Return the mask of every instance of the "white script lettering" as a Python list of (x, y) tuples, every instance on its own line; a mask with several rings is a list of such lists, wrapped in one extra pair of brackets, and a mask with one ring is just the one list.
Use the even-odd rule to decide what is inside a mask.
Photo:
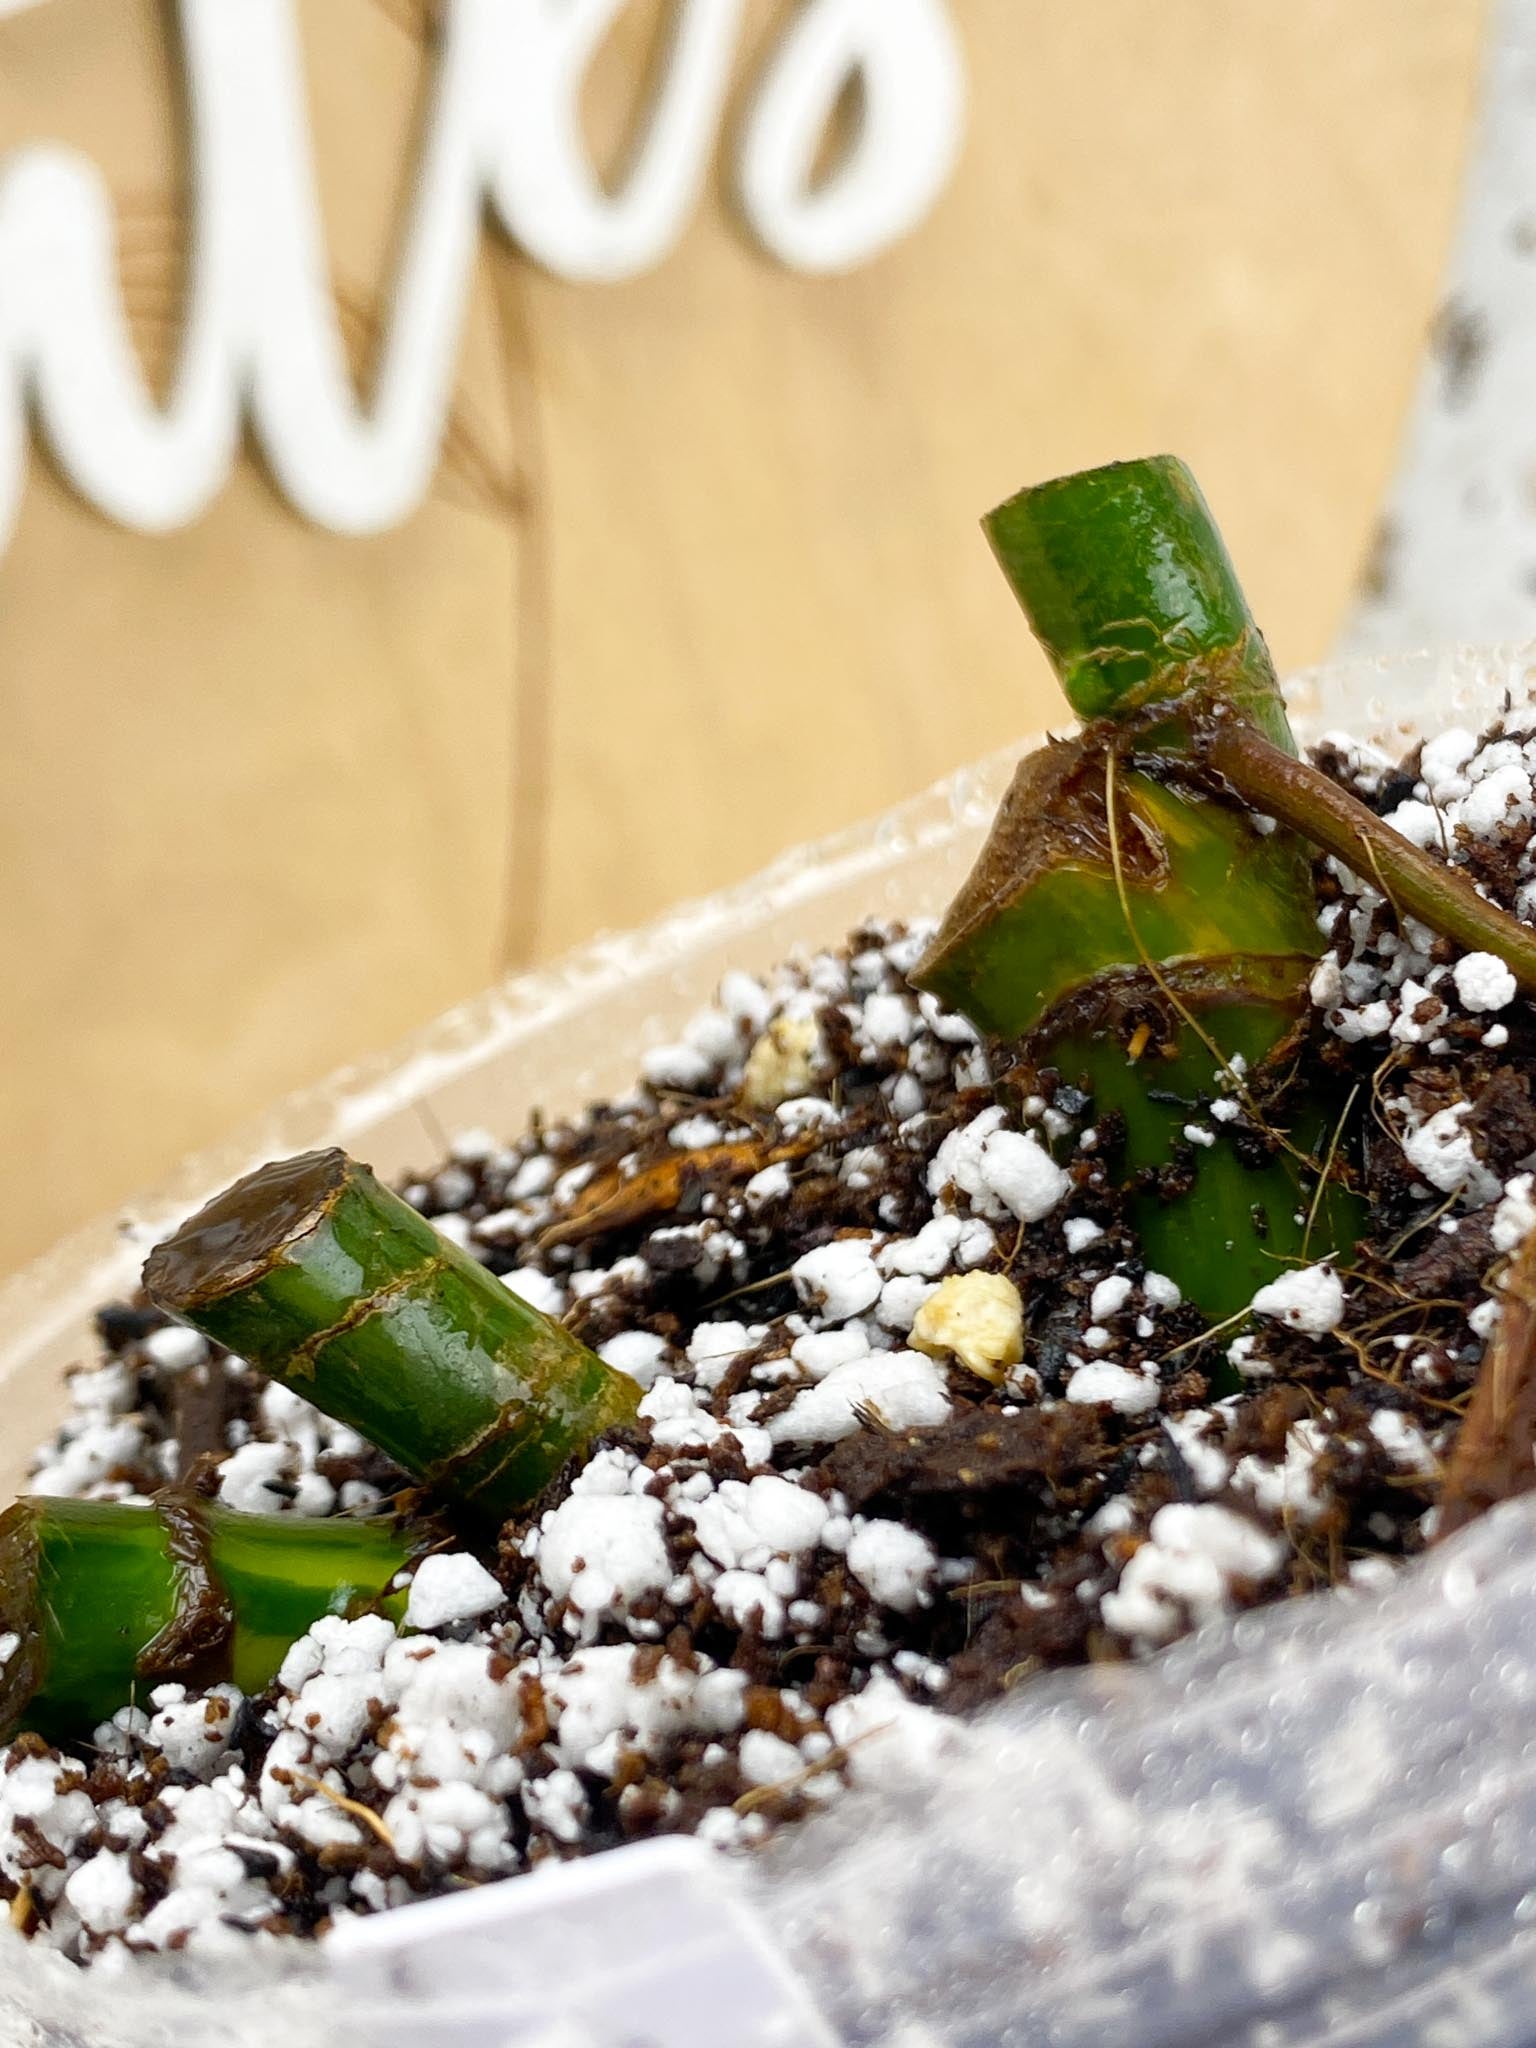
[[(347, 534), (381, 531), (409, 515), (429, 486), (449, 406), (472, 263), (484, 208), (524, 252), (560, 276), (593, 283), (618, 281), (660, 263), (675, 245), (701, 195), (740, 37), (744, 0), (678, 0), (667, 59), (621, 188), (609, 193), (596, 175), (580, 129), (579, 92), (596, 51), (628, 0), (448, 0), (438, 38), (431, 110), (373, 385), (365, 404), (354, 390), (330, 291), (293, 0), (179, 0), (177, 12), (189, 107), (192, 193), (186, 299), (177, 362), (166, 404), (155, 404), (135, 355), (115, 277), (115, 228), (109, 190), (90, 159), (59, 146), (32, 144), (0, 163), (0, 549), (14, 527), (25, 471), (28, 411), (74, 488), (105, 514), (138, 531), (167, 531), (196, 519), (227, 480), (247, 420), (285, 497), (310, 521)], [(963, 66), (944, 0), (801, 0), (749, 104), (740, 140), (739, 188), (750, 229), (785, 264), (822, 273), (850, 269), (910, 230), (931, 207), (956, 162), (963, 120)], [(842, 158), (818, 186), (811, 175), (820, 141), (848, 82), (861, 87), (862, 118)], [(45, 0), (0, 0), (1, 20)]]

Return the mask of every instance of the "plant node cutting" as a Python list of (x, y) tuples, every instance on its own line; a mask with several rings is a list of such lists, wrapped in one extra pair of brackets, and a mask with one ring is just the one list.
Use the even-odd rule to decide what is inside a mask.
[(442, 1499), (483, 1518), (499, 1521), (534, 1498), (564, 1465), (605, 1431), (633, 1421), (641, 1391), (440, 1234), (366, 1167), (331, 1149), (267, 1165), (224, 1192), (151, 1253), (143, 1274), (152, 1301), (365, 1436)]
[[(1114, 1114), (1124, 1139), (1117, 1168), (1149, 1261), (1213, 1319), (1231, 1315), (1311, 1240), (1337, 1253), (1352, 1247), (1362, 1212), (1348, 1189), (1348, 1146), (1330, 1144), (1336, 1106), (1292, 1100), (1286, 1079), (1309, 1018), (1308, 980), (1320, 950), (1309, 849), (1292, 829), (1267, 829), (1199, 764), (1195, 737), (1218, 704), (1288, 760), (1293, 746), (1273, 668), (1203, 499), (1182, 463), (1159, 457), (1064, 478), (1018, 494), (986, 522), (993, 547), (1086, 727), (1021, 762), (987, 845), (915, 977), (1025, 1059), (1092, 1094), (1096, 1120)], [(1241, 1109), (1242, 1145), (1208, 1110), (1225, 1093)]]
[[(1281, 1262), (1352, 1251), (1364, 1218), (1351, 1189), (1352, 1105), (1296, 1099), (1288, 1077), (1309, 1018), (1309, 974), (1319, 952), (1311, 850), (1328, 851), (1378, 888), (1396, 910), (1467, 947), (1496, 953), (1528, 993), (1536, 993), (1536, 933), (1480, 896), (1468, 876), (1417, 848), (1296, 752), (1273, 668), (1208, 509), (1183, 463), (1160, 457), (1070, 475), (1018, 493), (985, 522), (995, 552), (1085, 727), (1021, 762), (988, 842), (915, 977), (1034, 1067), (1085, 1088), (1125, 1134), (1119, 1170), (1147, 1257), (1212, 1318), (1239, 1311)], [(1241, 1141), (1203, 1120), (1223, 1088), (1241, 1107)]]
[(0, 1667), (0, 1740), (25, 1725), (58, 1742), (86, 1735), (126, 1703), (171, 1679), (199, 1688), (229, 1679), (245, 1693), (260, 1692), (274, 1676), (289, 1646), (322, 1616), (375, 1608), (399, 1620), (406, 1596), (388, 1592), (394, 1578), (431, 1540), (431, 1532), (410, 1537), (389, 1521), (262, 1516), (233, 1512), (188, 1491), (167, 1489), (149, 1506), (38, 1497), (19, 1500), (0, 1517), (0, 1637), (10, 1648)]

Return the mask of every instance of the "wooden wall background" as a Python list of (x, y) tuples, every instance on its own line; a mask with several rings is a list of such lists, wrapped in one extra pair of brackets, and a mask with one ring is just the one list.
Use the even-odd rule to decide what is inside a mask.
[[(1476, 92), (1482, 0), (954, 0), (972, 74), (969, 138), (960, 174), (925, 228), (867, 270), (838, 281), (785, 275), (738, 233), (718, 192), (661, 270), (613, 289), (558, 283), (494, 240), (481, 253), (452, 430), (432, 497), (404, 529), (374, 541), (339, 540), (299, 524), (249, 462), (208, 518), (169, 539), (131, 537), (80, 505), (39, 460), (0, 580), (0, 1270), (281, 1092), (395, 1036), (510, 967), (745, 874), (788, 843), (864, 815), (1052, 715), (1051, 689), (974, 528), (978, 513), (1029, 476), (1171, 445), (1198, 467), (1284, 664), (1320, 655), (1357, 577), (1435, 299)], [(121, 207), (123, 285), (146, 363), (163, 375), (177, 321), (184, 195), (174, 65), (158, 0), (56, 0), (0, 26), (0, 148), (46, 136), (80, 145), (104, 167)], [(360, 369), (374, 332), (427, 64), (431, 0), (309, 0), (301, 7), (336, 285)], [(596, 146), (616, 151), (659, 9), (636, 0), (591, 83)], [(783, 1), (757, 0), (739, 68), (742, 91)]]

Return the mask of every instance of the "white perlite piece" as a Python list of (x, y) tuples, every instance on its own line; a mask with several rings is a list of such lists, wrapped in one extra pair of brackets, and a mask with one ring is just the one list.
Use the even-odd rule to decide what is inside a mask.
[(1472, 1110), (1468, 1102), (1458, 1102), (1434, 1113), (1418, 1128), (1405, 1133), (1402, 1149), (1410, 1164), (1432, 1188), (1446, 1194), (1464, 1194), (1469, 1201), (1479, 1206), (1499, 1198), (1501, 1183), (1478, 1158), (1471, 1133), (1463, 1127)]
[(272, 1514), (281, 1512), (286, 1504), (285, 1495), (277, 1488), (289, 1472), (292, 1461), (290, 1446), (282, 1443), (251, 1442), (235, 1450), (221, 1467), (219, 1477), (219, 1498), (226, 1505), (240, 1512)]
[(848, 1568), (878, 1604), (906, 1614), (930, 1603), (929, 1587), (939, 1565), (935, 1552), (922, 1534), (894, 1520), (870, 1519), (855, 1529), (846, 1553)]
[(805, 1759), (794, 1745), (766, 1730), (752, 1729), (743, 1736), (738, 1757), (744, 1777), (754, 1786), (786, 1783), (799, 1778), (806, 1768)]
[(1327, 1435), (1316, 1419), (1304, 1418), (1287, 1431), (1282, 1462), (1277, 1463), (1249, 1454), (1238, 1460), (1233, 1472), (1233, 1487), (1248, 1494), (1254, 1503), (1285, 1526), (1308, 1526), (1319, 1519), (1327, 1507), (1329, 1496), (1319, 1483), (1315, 1468), (1327, 1447)]
[(883, 1273), (939, 1279), (959, 1247), (963, 1229), (959, 1219), (951, 1214), (932, 1217), (914, 1237), (892, 1241), (879, 1252), (876, 1262)]
[(775, 1444), (817, 1445), (837, 1441), (861, 1428), (861, 1412), (873, 1414), (890, 1430), (937, 1425), (948, 1418), (950, 1403), (943, 1371), (930, 1359), (910, 1350), (872, 1354), (833, 1370), (823, 1380), (801, 1392), (788, 1409), (768, 1420), (767, 1433)]
[(1443, 814), (1432, 805), (1417, 799), (1407, 799), (1386, 815), (1385, 822), (1415, 845), (1425, 849), (1445, 847), (1446, 826)]
[(155, 1688), (149, 1695), (150, 1712), (145, 1732), (174, 1768), (203, 1779), (211, 1777), (223, 1762), (243, 1695), (232, 1685), (226, 1683), (189, 1698), (187, 1686), (170, 1681)]
[(411, 1583), (405, 1618), (408, 1627), (428, 1631), (481, 1616), (500, 1605), (505, 1597), (499, 1582), (468, 1552), (433, 1553), (422, 1560)]
[(863, 1005), (860, 1036), (867, 1045), (875, 1048), (909, 1044), (918, 1025), (918, 1016), (912, 1004), (903, 996), (894, 992), (872, 994)]
[(594, 1638), (600, 1618), (607, 1613), (621, 1614), (645, 1595), (662, 1591), (674, 1575), (663, 1533), (662, 1504), (649, 1496), (573, 1494), (541, 1519), (537, 1555), (538, 1574), (555, 1600), (567, 1600), (580, 1618), (578, 1632), (586, 1639)]
[(1536, 1227), (1536, 1202), (1532, 1201), (1533, 1177), (1529, 1172), (1513, 1176), (1507, 1184), (1495, 1211), (1491, 1227), (1492, 1243), (1498, 1252), (1506, 1254), (1514, 1251)]
[(1107, 1404), (1121, 1414), (1132, 1415), (1144, 1412), (1158, 1405), (1162, 1391), (1155, 1376), (1107, 1361), (1098, 1360), (1077, 1366), (1066, 1385), (1066, 1399), (1075, 1404)]
[(999, 1129), (986, 1140), (981, 1155), (982, 1178), (993, 1193), (1020, 1222), (1035, 1223), (1056, 1208), (1072, 1187), (1071, 1177), (1056, 1164), (1032, 1134)]
[(1251, 1304), (1254, 1312), (1284, 1323), (1289, 1327), (1311, 1335), (1323, 1335), (1336, 1328), (1343, 1317), (1345, 1298), (1341, 1279), (1329, 1265), (1291, 1269), (1257, 1291)]
[(679, 1513), (692, 1520), (701, 1550), (724, 1570), (762, 1571), (774, 1556), (794, 1557), (814, 1548), (821, 1539), (831, 1512), (825, 1499), (785, 1479), (761, 1473), (747, 1482), (724, 1480), (701, 1503), (679, 1502)]
[(667, 1135), (669, 1144), (679, 1149), (688, 1150), (702, 1149), (718, 1143), (724, 1135), (720, 1123), (708, 1114), (699, 1113), (682, 1119), (670, 1129)]
[(1183, 1298), (1180, 1288), (1170, 1277), (1150, 1269), (1145, 1275), (1142, 1282), (1142, 1291), (1146, 1300), (1159, 1309), (1170, 1310), (1180, 1306)]
[(1467, 1324), (1479, 1340), (1486, 1341), (1499, 1321), (1502, 1313), (1502, 1303), (1489, 1297), (1478, 1304), (1467, 1313)]
[(1018, 1288), (1004, 1274), (972, 1272), (944, 1279), (922, 1304), (911, 1323), (912, 1348), (933, 1357), (952, 1355), (977, 1377), (1000, 1385), (1009, 1367), (1023, 1361), (1023, 1302)]
[(981, 1155), (986, 1139), (1002, 1126), (1005, 1116), (1004, 1109), (994, 1105), (945, 1136), (926, 1168), (926, 1186), (930, 1195), (940, 1199), (951, 1186), (957, 1189), (987, 1216), (999, 1216), (1001, 1210), (982, 1176)]
[(209, 1355), (208, 1343), (198, 1332), (179, 1325), (171, 1325), (150, 1333), (143, 1341), (144, 1353), (164, 1371), (180, 1372), (205, 1362)]
[(1399, 994), (1399, 1009), (1389, 1029), (1389, 1036), (1395, 1042), (1406, 1045), (1428, 1044), (1440, 1034), (1449, 1017), (1445, 1004), (1426, 986), (1410, 978), (1403, 981)]
[(1121, 1311), (1131, 1296), (1133, 1283), (1126, 1275), (1112, 1274), (1095, 1285), (1090, 1301), (1090, 1315), (1094, 1323), (1103, 1323)]
[(802, 1299), (819, 1306), (827, 1320), (840, 1323), (869, 1309), (880, 1296), (883, 1280), (873, 1258), (874, 1242), (871, 1238), (837, 1239), (802, 1256), (790, 1270)]
[(756, 1339), (748, 1327), (735, 1320), (703, 1324), (690, 1340), (684, 1353), (694, 1370), (693, 1377), (697, 1386), (711, 1390), (717, 1386), (734, 1359), (751, 1346)]
[(859, 1320), (844, 1328), (809, 1332), (796, 1338), (791, 1347), (791, 1360), (810, 1380), (817, 1381), (827, 1378), (837, 1368), (867, 1357), (871, 1349), (867, 1327)]
[(1338, 961), (1329, 953), (1320, 960), (1310, 979), (1309, 994), (1314, 1005), (1325, 1010), (1333, 1010), (1341, 1004), (1344, 991), (1343, 979)]
[(1517, 987), (1515, 976), (1501, 959), (1489, 952), (1473, 952), (1464, 956), (1453, 968), (1453, 977), (1459, 998), (1464, 1008), (1474, 1012), (1496, 1011), (1505, 1007), (1515, 998)]
[(627, 1330), (620, 1332), (599, 1347), (599, 1355), (606, 1364), (626, 1374), (644, 1389), (650, 1389), (661, 1371), (668, 1347), (664, 1339), (647, 1331)]
[(1116, 1590), (1104, 1596), (1100, 1609), (1106, 1625), (1144, 1650), (1157, 1647), (1179, 1631), (1185, 1614), (1197, 1624), (1226, 1611), (1239, 1584), (1260, 1585), (1282, 1569), (1288, 1545), (1233, 1511), (1213, 1503), (1172, 1503), (1160, 1509), (1151, 1521), (1148, 1539), (1130, 1558)]
[(1438, 1469), (1438, 1461), (1431, 1443), (1422, 1426), (1411, 1417), (1397, 1410), (1382, 1409), (1372, 1415), (1369, 1425), (1372, 1434), (1396, 1465), (1419, 1476), (1432, 1477)]
[(1243, 1335), (1233, 1340), (1226, 1350), (1227, 1361), (1242, 1378), (1249, 1380), (1273, 1377), (1273, 1365), (1258, 1352), (1258, 1339), (1252, 1335)]
[(1512, 763), (1495, 769), (1478, 782), (1460, 806), (1460, 821), (1478, 836), (1487, 836), (1500, 824), (1519, 821), (1530, 816), (1533, 790), (1530, 774), (1520, 765)]
[(1468, 794), (1471, 786), (1462, 772), (1477, 751), (1477, 736), (1464, 728), (1453, 725), (1426, 741), (1420, 755), (1420, 774), (1432, 803), (1441, 807)]
[(1209, 1440), (1208, 1432), (1216, 1419), (1211, 1411), (1195, 1409), (1180, 1416), (1168, 1416), (1163, 1419), (1163, 1429), (1173, 1442), (1196, 1489), (1203, 1494), (1215, 1494), (1226, 1484), (1231, 1470), (1230, 1460), (1220, 1445)]
[(82, 1925), (92, 1933), (101, 1934), (119, 1931), (126, 1926), (137, 1900), (138, 1886), (132, 1875), (128, 1855), (104, 1849), (79, 1866), (64, 1886), (64, 1898), (79, 1916)]
[(948, 1135), (939, 1147), (927, 1169), (927, 1190), (938, 1198), (951, 1185), (967, 1197), (979, 1214), (999, 1221), (1011, 1213), (1019, 1222), (1037, 1222), (1056, 1208), (1072, 1187), (1071, 1177), (1057, 1165), (1032, 1134), (1004, 1129), (1005, 1111), (995, 1105)]

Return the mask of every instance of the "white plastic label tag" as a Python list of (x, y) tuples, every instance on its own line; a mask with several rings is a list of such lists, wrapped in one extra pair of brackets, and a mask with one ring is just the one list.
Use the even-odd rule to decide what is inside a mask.
[(324, 1944), (331, 1970), (358, 2004), (356, 2038), (390, 2048), (623, 2048), (838, 2048), (833, 2035), (741, 1896), (729, 1865), (716, 1853), (687, 1838), (673, 1837), (635, 1845), (338, 1926)]

